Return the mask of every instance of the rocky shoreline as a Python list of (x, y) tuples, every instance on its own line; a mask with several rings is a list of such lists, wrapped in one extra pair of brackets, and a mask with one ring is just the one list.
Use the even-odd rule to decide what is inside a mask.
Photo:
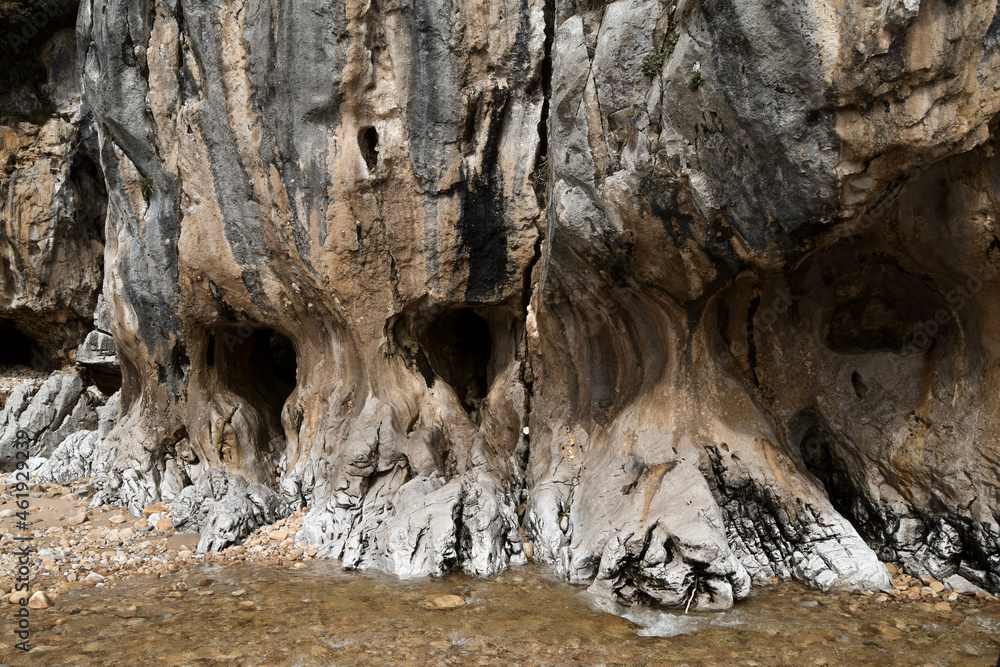
[[(318, 548), (296, 539), (308, 507), (253, 532), (243, 544), (231, 546), (216, 553), (197, 553), (198, 533), (175, 533), (171, 517), (172, 509), (160, 501), (143, 509), (141, 517), (132, 516), (120, 508), (107, 505), (88, 507), (92, 489), (87, 479), (67, 484), (48, 483), (29, 486), (31, 531), (31, 593), (35, 595), (33, 606), (40, 608), (56, 605), (60, 595), (76, 587), (105, 588), (133, 577), (181, 575), (196, 571), (199, 566), (241, 563), (262, 566), (302, 569), (317, 558)], [(876, 605), (917, 605), (920, 610), (944, 613), (973, 609), (996, 603), (999, 599), (956, 575), (942, 582), (927, 576), (917, 579), (886, 563), (893, 587), (883, 590), (862, 590), (853, 594), (859, 602)], [(23, 594), (13, 591), (17, 562), (16, 549), (17, 520), (14, 495), (15, 481), (10, 476), (0, 497), (0, 594), (11, 604), (19, 604)]]

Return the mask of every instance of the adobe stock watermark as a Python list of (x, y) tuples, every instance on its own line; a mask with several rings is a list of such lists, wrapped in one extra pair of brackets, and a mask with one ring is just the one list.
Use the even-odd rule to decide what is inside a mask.
[(1000, 261), (992, 257), (978, 277), (974, 276), (968, 279), (965, 284), (954, 288), (945, 295), (946, 302), (950, 305), (952, 309), (942, 308), (938, 309), (932, 317), (920, 323), (920, 329), (908, 337), (903, 347), (910, 346), (925, 350), (931, 347), (934, 339), (944, 326), (948, 324), (972, 301), (974, 296), (984, 288), (985, 284), (994, 279), (1000, 271)]
[[(917, 323), (917, 328), (904, 339), (901, 349), (914, 348), (926, 351), (933, 345), (935, 337), (965, 309), (985, 286), (1000, 275), (1000, 259), (991, 258), (983, 268), (979, 275), (968, 278), (964, 284), (955, 287), (943, 295), (950, 308), (942, 307), (935, 311), (931, 317)], [(778, 291), (769, 305), (763, 308), (759, 307), (753, 318), (753, 323), (749, 319), (741, 328), (742, 340), (750, 341), (752, 335), (764, 329), (771, 329), (777, 323), (780, 316), (788, 312), (794, 304), (801, 299), (803, 295), (794, 294), (787, 287)], [(735, 347), (742, 353), (747, 353), (746, 345), (741, 342)]]
[(76, 0), (38, 0), (38, 10), (34, 12), (32, 16), (22, 22), (19, 33), (8, 32), (5, 38), (9, 46), (15, 54), (20, 54), (49, 22), (56, 16), (77, 4)]
[(33, 535), (30, 531), (30, 514), (29, 485), (30, 471), (28, 463), (31, 440), (27, 432), (23, 430), (18, 430), (14, 444), (16, 465), (15, 472), (15, 503), (18, 534), (14, 536), (16, 563), (14, 593), (21, 593), (17, 601), (18, 607), (14, 613), (15, 625), (14, 633), (19, 641), (15, 644), (16, 648), (26, 652), (30, 650), (31, 627), (29, 602), (30, 596), (30, 573)]

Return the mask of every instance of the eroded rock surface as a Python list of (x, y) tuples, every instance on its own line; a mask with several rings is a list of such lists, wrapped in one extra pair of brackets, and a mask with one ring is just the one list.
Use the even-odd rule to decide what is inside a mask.
[(72, 353), (90, 329), (96, 301), (103, 279), (105, 184), (96, 162), (96, 138), (85, 106), (81, 104), (79, 73), (73, 30), (62, 30), (46, 43), (32, 47), (41, 53), (49, 80), (43, 87), (49, 89), (53, 111), (45, 121), (0, 125), (0, 344), (0, 364), (18, 364), (49, 370), (72, 361)]
[(0, 437), (0, 465), (9, 470), (15, 461), (17, 433), (23, 431), (30, 442), (28, 452), (31, 457), (48, 458), (69, 436), (78, 432), (96, 431), (98, 424), (98, 409), (106, 403), (102, 394), (92, 388), (86, 388), (78, 375), (70, 373), (64, 374), (57, 372), (41, 383), (28, 382), (15, 389), (8, 398), (0, 415), (2, 430)]
[[(188, 4), (97, 0), (82, 6), (78, 26), (83, 84), (108, 192), (104, 284), (108, 323), (122, 367), (121, 418), (92, 456), (95, 501), (139, 509), (161, 498), (172, 502), (176, 524), (201, 530), (201, 549), (220, 549), (281, 516), (308, 506), (299, 536), (349, 567), (377, 567), (409, 578), (456, 568), (488, 576), (531, 555), (606, 597), (704, 609), (726, 609), (757, 583), (790, 576), (824, 589), (888, 587), (884, 561), (1000, 591), (1000, 544), (994, 335), (1000, 186), (994, 123), (1000, 107), (999, 19), (992, 4), (925, 0), (859, 5), (848, 3), (622, 0), (610, 3), (481, 1)], [(83, 357), (107, 348), (95, 335)]]

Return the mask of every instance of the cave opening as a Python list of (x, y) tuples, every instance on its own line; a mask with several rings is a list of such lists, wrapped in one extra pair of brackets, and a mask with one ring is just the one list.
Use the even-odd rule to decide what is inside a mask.
[(360, 151), (370, 174), (374, 175), (377, 166), (378, 156), (378, 145), (379, 139), (377, 131), (374, 127), (369, 126), (360, 130), (358, 136), (358, 143)]
[(820, 482), (834, 510), (851, 523), (868, 545), (878, 552), (885, 546), (885, 526), (869, 500), (853, 481), (846, 458), (832, 435), (818, 423), (811, 421), (806, 428), (799, 442), (799, 456), (806, 469)]
[(418, 338), (422, 349), (434, 374), (449, 384), (455, 391), (459, 399), (474, 421), (478, 419), (480, 404), (487, 394), (492, 380), (489, 369), (493, 348), (492, 334), (488, 322), (471, 308), (467, 307), (446, 312), (432, 319)]
[(7, 320), (0, 320), (0, 365), (11, 366), (22, 366), (31, 367), (37, 355), (37, 348), (35, 342), (21, 331), (11, 322)]
[(265, 444), (277, 437), (283, 438), (284, 434), (280, 418), (284, 405), (296, 387), (298, 362), (294, 343), (285, 335), (273, 329), (252, 326), (245, 323), (238, 326), (228, 326), (210, 332), (205, 353), (205, 367), (225, 391), (240, 397), (261, 415), (269, 432)]

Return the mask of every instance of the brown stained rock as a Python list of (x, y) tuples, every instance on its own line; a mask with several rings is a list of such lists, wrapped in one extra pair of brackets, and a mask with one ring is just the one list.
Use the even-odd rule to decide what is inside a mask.
[(169, 509), (165, 503), (161, 502), (158, 502), (147, 506), (141, 511), (145, 519), (154, 514), (163, 513)]
[(156, 530), (162, 532), (168, 532), (173, 530), (174, 526), (172, 521), (170, 517), (163, 517), (156, 522), (155, 527)]
[(45, 591), (37, 591), (30, 596), (27, 607), (33, 609), (45, 609), (53, 606), (53, 602)]
[(102, 575), (95, 572), (90, 572), (82, 581), (83, 585), (90, 587), (96, 587), (100, 583), (104, 583), (106, 579)]
[(65, 523), (68, 525), (73, 526), (81, 525), (88, 520), (88, 516), (86, 512), (83, 512), (66, 519)]
[(433, 608), (441, 610), (449, 610), (459, 608), (466, 605), (465, 599), (457, 595), (442, 595), (440, 596), (427, 597), (429, 598), (427, 600)]

